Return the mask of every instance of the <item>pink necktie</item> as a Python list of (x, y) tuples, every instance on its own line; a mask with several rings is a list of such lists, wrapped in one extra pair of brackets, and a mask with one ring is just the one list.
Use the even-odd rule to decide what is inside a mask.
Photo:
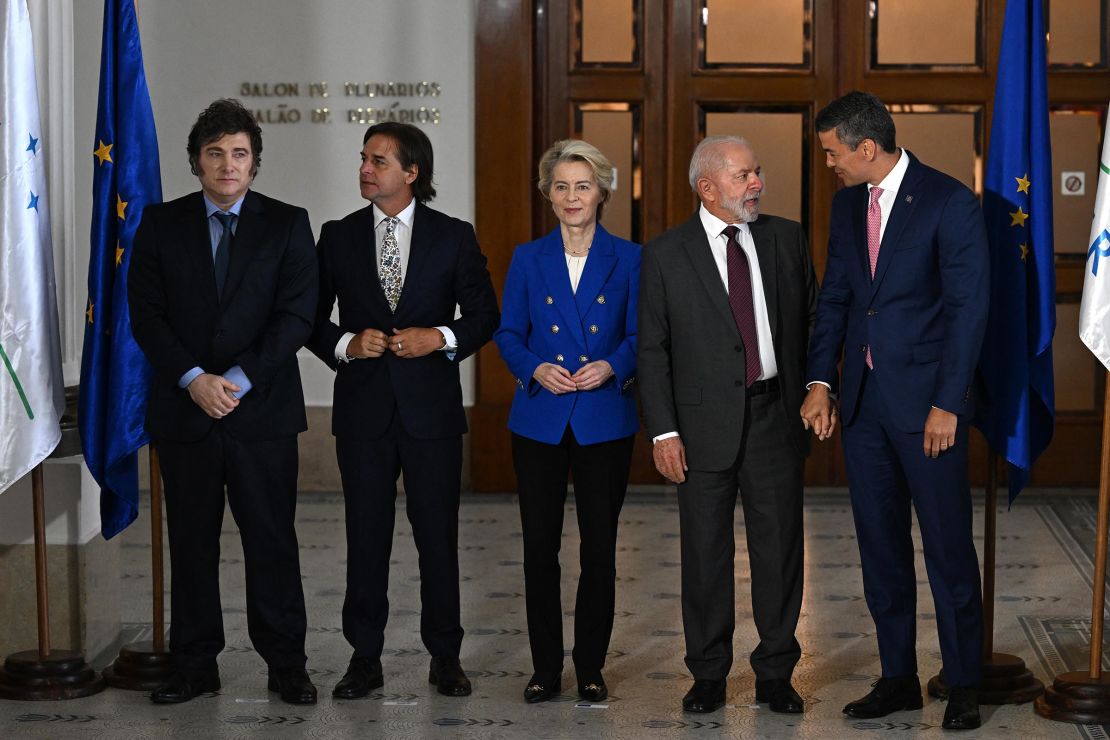
[[(881, 211), (879, 200), (884, 191), (878, 187), (872, 187), (870, 191), (870, 202), (867, 214), (867, 242), (871, 277), (874, 279), (880, 247)], [(869, 369), (874, 369), (870, 347), (868, 346), (865, 360)]]

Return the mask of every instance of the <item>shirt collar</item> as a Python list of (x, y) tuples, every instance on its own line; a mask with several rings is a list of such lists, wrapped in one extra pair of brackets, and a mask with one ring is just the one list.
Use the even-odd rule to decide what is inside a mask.
[[(884, 194), (887, 193), (896, 194), (898, 191), (903, 180), (909, 165), (909, 157), (905, 149), (901, 149), (901, 154), (897, 163), (881, 182), (876, 186), (881, 188)], [(868, 183), (868, 192), (870, 195), (871, 188), (876, 187)]]
[[(416, 204), (414, 197), (405, 208), (396, 215), (396, 218), (407, 227), (411, 229), (414, 217)], [(376, 229), (387, 216), (376, 204), (372, 205), (374, 227)]]
[[(731, 225), (709, 212), (705, 205), (701, 204), (699, 208), (699, 216), (704, 229), (707, 235), (710, 239), (714, 239), (721, 235), (725, 228)], [(741, 232), (750, 232), (748, 223), (743, 222), (734, 225), (738, 227)]]
[(238, 217), (241, 209), (245, 194), (241, 197), (229, 208), (225, 210), (218, 207), (206, 196), (208, 195), (202, 193), (205, 205), (206, 213), (206, 218), (211, 218), (214, 213), (221, 212), (232, 214)]

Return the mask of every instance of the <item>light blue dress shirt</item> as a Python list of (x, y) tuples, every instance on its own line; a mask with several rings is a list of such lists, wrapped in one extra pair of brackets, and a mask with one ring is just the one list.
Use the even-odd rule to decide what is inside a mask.
[[(204, 201), (208, 223), (213, 260), (223, 233), (223, 225), (213, 215), (222, 211), (204, 195)], [(236, 365), (228, 370), (223, 376), (227, 380), (239, 386), (241, 391), (230, 393), (234, 398), (238, 399), (244, 396), (253, 386), (240, 366)], [(245, 194), (223, 213), (234, 215), (230, 226), (233, 236), (237, 229), (238, 219)], [(182, 376), (177, 385), (181, 388), (187, 388), (189, 384), (205, 371), (198, 366), (191, 369)]]

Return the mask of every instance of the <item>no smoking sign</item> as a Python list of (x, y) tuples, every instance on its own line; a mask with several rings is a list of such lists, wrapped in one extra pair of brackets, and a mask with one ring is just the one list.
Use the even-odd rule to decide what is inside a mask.
[(1060, 187), (1061, 195), (1068, 196), (1081, 196), (1085, 194), (1085, 171), (1061, 171)]

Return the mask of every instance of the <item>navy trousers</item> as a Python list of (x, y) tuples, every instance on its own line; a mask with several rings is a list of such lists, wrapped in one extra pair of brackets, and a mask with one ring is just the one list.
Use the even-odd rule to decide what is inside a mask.
[(856, 416), (842, 431), (853, 512), (862, 564), (865, 597), (876, 628), (883, 677), (898, 677), (916, 675), (916, 604), (917, 588), (911, 526), (911, 504), (917, 516), (922, 539), (926, 568), (933, 597), (945, 678), (950, 686), (975, 686), (981, 681), (983, 628), (979, 566), (972, 536), (972, 508), (967, 474), (968, 432), (965, 419), (959, 420), (955, 445), (934, 459), (923, 453), (923, 432), (905, 433), (890, 424), (871, 370), (864, 379)]

